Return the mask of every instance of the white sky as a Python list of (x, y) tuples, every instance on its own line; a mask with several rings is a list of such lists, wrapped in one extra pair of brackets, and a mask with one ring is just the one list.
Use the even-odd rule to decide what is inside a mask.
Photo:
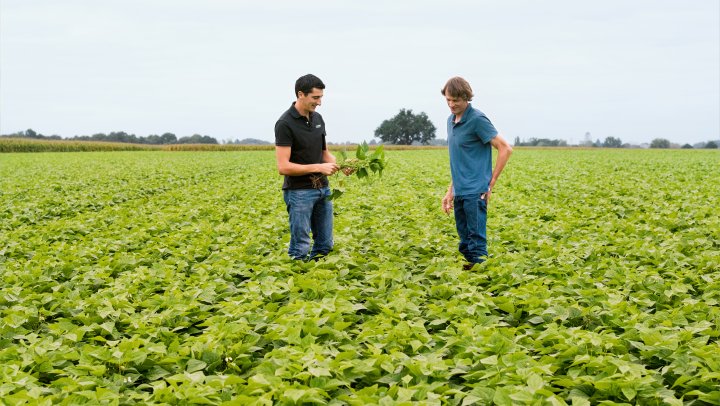
[(31, 128), (46, 135), (74, 136), (121, 130), (141, 136), (171, 132), (180, 137), (198, 133), (222, 140), (252, 138), (274, 141), (274, 122), (293, 100), (295, 78), (307, 73), (318, 75), (327, 85), (320, 112), (327, 123), (329, 142), (371, 140), (375, 129), (402, 108), (427, 113), (437, 128), (437, 138), (446, 138), (445, 121), (449, 113), (440, 90), (448, 78), (457, 74), (469, 80), (476, 94), (473, 105), (484, 111), (507, 138), (560, 138), (576, 144), (590, 131), (593, 140), (613, 136), (634, 144), (662, 137), (681, 144), (720, 139), (720, 2), (716, 0), (547, 0), (445, 0), (394, 1), (390, 0), (243, 1), (237, 0), (0, 0), (0, 133), (5, 134)]

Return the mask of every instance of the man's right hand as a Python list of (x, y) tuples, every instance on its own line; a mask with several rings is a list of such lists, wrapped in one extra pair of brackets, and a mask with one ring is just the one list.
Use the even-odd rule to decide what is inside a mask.
[(323, 163), (321, 164), (317, 164), (317, 172), (327, 176), (331, 175), (335, 173), (339, 170), (339, 166), (335, 163)]
[(451, 213), (449, 212), (453, 209), (454, 199), (454, 195), (450, 189), (446, 194), (442, 200), (442, 205), (443, 211), (447, 214)]

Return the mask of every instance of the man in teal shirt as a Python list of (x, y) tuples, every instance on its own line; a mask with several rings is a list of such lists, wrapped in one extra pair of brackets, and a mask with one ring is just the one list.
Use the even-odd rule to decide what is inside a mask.
[[(450, 209), (454, 209), (457, 231), (460, 239), (459, 250), (466, 260), (465, 269), (470, 269), (474, 264), (483, 262), (488, 254), (486, 232), (487, 209), (492, 189), (505, 166), (512, 152), (512, 147), (498, 132), (485, 114), (471, 106), (470, 102), (474, 95), (468, 82), (460, 77), (452, 77), (446, 84), (442, 90), (452, 114), (448, 118), (447, 127), (451, 174), (451, 184), (442, 201), (443, 210), (449, 214)], [(492, 146), (498, 150), (498, 154), (494, 170), (492, 166)]]

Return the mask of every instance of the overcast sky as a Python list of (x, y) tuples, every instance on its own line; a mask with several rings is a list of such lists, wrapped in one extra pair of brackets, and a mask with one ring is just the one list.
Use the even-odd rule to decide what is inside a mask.
[(180, 137), (197, 133), (223, 140), (254, 138), (273, 141), (275, 120), (293, 103), (295, 78), (307, 73), (318, 75), (327, 85), (320, 112), (326, 121), (329, 142), (372, 140), (375, 128), (404, 108), (427, 113), (437, 128), (437, 138), (446, 139), (445, 124), (449, 111), (439, 90), (450, 76), (459, 75), (469, 80), (476, 94), (473, 105), (485, 112), (507, 139), (560, 138), (576, 144), (590, 131), (593, 140), (613, 136), (634, 144), (662, 137), (681, 144), (720, 139), (720, 0), (555, 0), (464, 1), (318, 0), (314, 1), (168, 0), (0, 0), (0, 133), (6, 134), (30, 128), (45, 135), (71, 136), (124, 131), (141, 136), (171, 132)]

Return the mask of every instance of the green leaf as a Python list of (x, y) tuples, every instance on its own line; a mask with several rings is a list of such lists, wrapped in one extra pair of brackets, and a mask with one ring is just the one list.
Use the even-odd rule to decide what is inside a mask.
[(325, 198), (328, 200), (334, 200), (343, 195), (343, 190), (339, 189), (332, 189), (332, 191), (330, 195)]
[(358, 145), (356, 151), (356, 158), (360, 160), (365, 160), (367, 157), (368, 146), (366, 142), (362, 142), (364, 143)]
[(513, 401), (510, 396), (510, 392), (503, 388), (499, 387), (495, 389), (495, 393), (493, 397), (493, 401), (496, 405), (503, 406), (508, 406), (513, 405)]
[(328, 376), (328, 377), (332, 376), (328, 368), (322, 367), (310, 367), (309, 366), (308, 371), (312, 375), (317, 377), (324, 376)]
[(538, 375), (534, 373), (533, 373), (528, 377), (527, 382), (528, 386), (532, 393), (534, 393), (540, 390), (544, 387), (545, 383), (543, 379)]
[(205, 362), (198, 360), (194, 359), (190, 359), (187, 364), (186, 367), (186, 371), (191, 373), (205, 369), (207, 365)]
[(306, 390), (300, 389), (288, 389), (284, 391), (283, 396), (291, 400), (295, 403), (297, 403), (304, 397), (307, 392)]

